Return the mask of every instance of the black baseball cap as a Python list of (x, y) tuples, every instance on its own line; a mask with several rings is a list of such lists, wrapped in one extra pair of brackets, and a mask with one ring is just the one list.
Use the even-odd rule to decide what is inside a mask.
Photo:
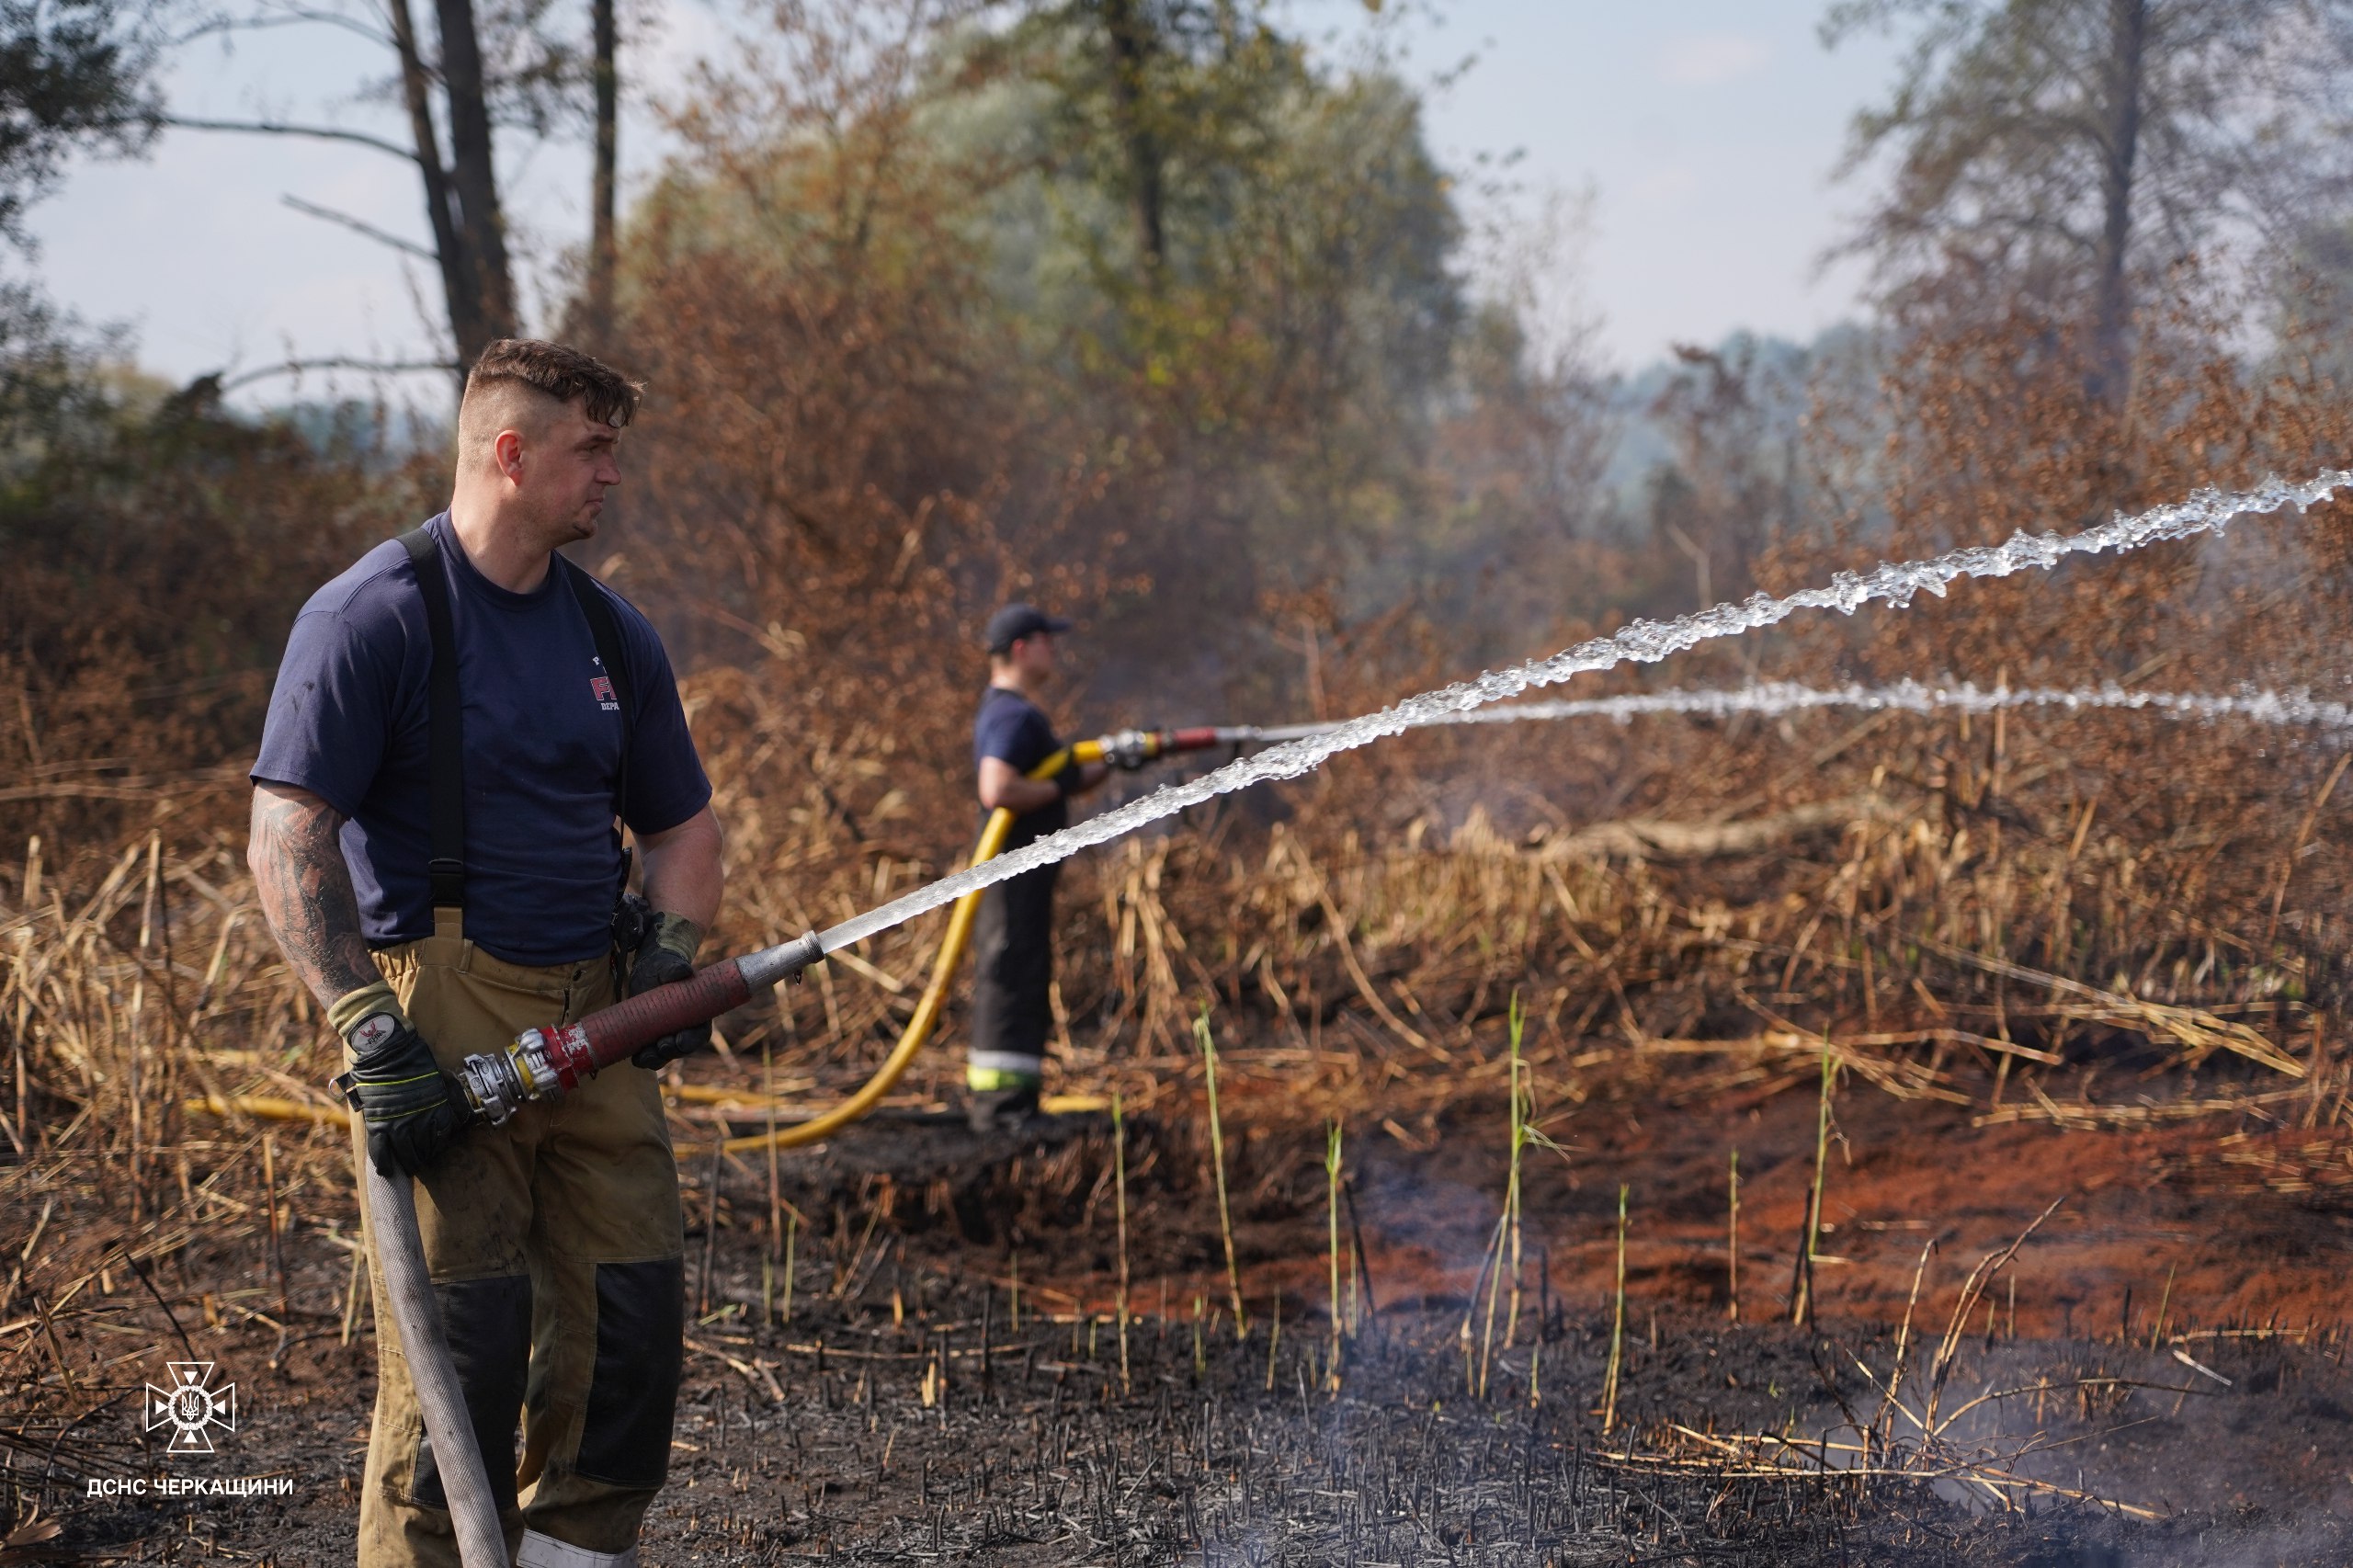
[(1047, 615), (1025, 601), (1006, 604), (993, 616), (987, 626), (986, 647), (991, 653), (1002, 654), (1008, 652), (1015, 642), (1039, 633), (1060, 634), (1072, 630), (1072, 621)]

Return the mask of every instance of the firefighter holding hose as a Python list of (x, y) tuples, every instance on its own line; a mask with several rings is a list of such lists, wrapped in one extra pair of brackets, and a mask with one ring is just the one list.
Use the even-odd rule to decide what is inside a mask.
[[(1017, 1128), (1038, 1110), (1046, 1043), (1051, 1029), (1051, 921), (1058, 865), (1040, 868), (992, 887), (983, 895), (976, 924), (975, 990), (967, 1071), (970, 1119), (974, 1131)], [(1107, 763), (1068, 764), (1046, 779), (1029, 775), (1063, 747), (1040, 701), (1055, 675), (1055, 642), (1072, 624), (1018, 601), (1002, 608), (987, 624), (986, 641), (991, 677), (972, 725), (978, 798), (984, 813), (1005, 809), (1016, 814), (1002, 854), (1068, 825), (1068, 799), (1098, 786), (1108, 773)], [(1133, 770), (1147, 759), (1141, 734), (1132, 744), (1106, 749), (1108, 765)]]
[[(470, 370), (459, 414), (456, 482), (448, 511), (370, 551), (311, 598), (292, 628), (256, 765), (250, 858), (265, 915), (290, 963), (343, 1037), (357, 1155), (396, 1182), (414, 1176), (418, 1230), (464, 1405), (517, 1568), (635, 1568), (640, 1522), (665, 1476), (683, 1346), (682, 1227), (676, 1169), (654, 1074), (623, 1067), (586, 1079), (558, 1103), (527, 1105), (499, 1126), (472, 1129), (450, 1073), (463, 1058), (686, 975), (722, 897), (721, 832), (661, 640), (637, 610), (554, 551), (594, 535), (639, 390), (608, 366), (557, 344), (500, 340)], [(376, 1216), (367, 1215), (381, 1367), (355, 1553), (365, 1568), (454, 1568), (460, 1559), (449, 1501), (387, 1298)], [(707, 1042), (708, 1023), (647, 1044), (633, 1061), (652, 1070)], [(642, 893), (623, 893), (629, 863), (616, 822), (636, 834)]]

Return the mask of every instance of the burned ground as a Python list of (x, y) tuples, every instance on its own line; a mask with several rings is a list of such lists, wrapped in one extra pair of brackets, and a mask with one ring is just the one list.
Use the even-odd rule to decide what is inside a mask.
[[(1651, 1085), (1561, 1109), (1545, 1123), (1564, 1152), (1530, 1156), (1521, 1296), (1472, 1294), (1501, 1187), (1500, 1104), (1459, 1095), (1419, 1125), (1350, 1131), (1336, 1389), (1323, 1133), (1298, 1115), (1230, 1115), (1228, 1151), (1248, 1335), (1235, 1336), (1199, 1119), (1177, 1097), (1124, 1124), (1130, 1323), (1120, 1336), (1119, 1204), (1108, 1115), (1065, 1114), (1018, 1138), (978, 1140), (944, 1114), (899, 1109), (821, 1149), (779, 1159), (774, 1209), (763, 1163), (688, 1159), (690, 1350), (670, 1487), (647, 1527), (650, 1562), (755, 1563), (811, 1558), (995, 1562), (2326, 1562), (2345, 1560), (2353, 1484), (2343, 1460), (2353, 1413), (2336, 1302), (2348, 1244), (2343, 1141), (2252, 1119), (2221, 1136), (2210, 1118), (2097, 1128), (1902, 1102), (1865, 1087), (1837, 1096), (1814, 1324), (1792, 1327), (1787, 1303), (1816, 1125), (1813, 1094), (1684, 1098)], [(265, 1243), (190, 1232), (133, 1271), (103, 1224), (85, 1222), (28, 1273), (37, 1335), (75, 1379), (40, 1381), (37, 1414), (8, 1435), (10, 1483), (65, 1528), (6, 1559), (334, 1562), (348, 1552), (373, 1376), (365, 1308), (347, 1325), (348, 1196), (324, 1187), (282, 1192), (284, 1283)], [(239, 1428), (210, 1460), (142, 1452), (137, 1389), (183, 1354), (239, 1382)], [(92, 1501), (88, 1478), (165, 1474), (288, 1477), (285, 1498)], [(1605, 1432), (1620, 1184), (1630, 1190), (1620, 1392)], [(1728, 1319), (1726, 1165), (1742, 1152), (1742, 1322)], [(1963, 1278), (2056, 1199), (2059, 1205), (1956, 1326)], [(1234, 1103), (1263, 1110), (1249, 1051), (1229, 1056)], [(768, 1214), (786, 1214), (794, 1266), (788, 1306)], [(2211, 1092), (2177, 1080), (2138, 1086), (2153, 1101)], [(90, 1220), (89, 1193), (52, 1195)]]

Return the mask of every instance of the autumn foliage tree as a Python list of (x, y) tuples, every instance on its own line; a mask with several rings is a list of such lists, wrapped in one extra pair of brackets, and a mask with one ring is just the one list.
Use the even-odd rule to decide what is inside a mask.
[(2258, 267), (2278, 261), (2278, 242), (2353, 199), (2353, 167), (2341, 131), (2353, 78), (2353, 7), (2330, 0), (1837, 0), (1822, 27), (1827, 43), (1875, 27), (1904, 31), (1910, 49), (1889, 99), (1856, 117), (1846, 173), (1888, 165), (1888, 178), (1852, 244), (1876, 257), (1897, 304), (1961, 303), (1997, 315), (2009, 301), (2034, 301), (2083, 328), (2100, 394), (2120, 403), (2129, 391), (2136, 298), (2177, 265), (2223, 251)]

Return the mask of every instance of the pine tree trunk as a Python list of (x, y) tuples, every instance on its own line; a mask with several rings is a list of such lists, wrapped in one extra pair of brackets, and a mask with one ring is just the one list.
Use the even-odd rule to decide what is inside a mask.
[(592, 0), (595, 106), (595, 153), (592, 184), (592, 222), (587, 277), (587, 327), (591, 348), (601, 350), (608, 347), (613, 326), (616, 251), (618, 70), (614, 0)]
[(469, 364), (491, 335), (484, 330), (478, 294), (472, 282), (472, 267), (455, 214), (448, 171), (442, 158), (431, 108), (431, 82), (418, 48), (409, 0), (390, 0), (388, 8), (404, 108), (409, 119), (454, 343), (462, 364)]
[(1101, 0), (1103, 17), (1109, 42), (1113, 96), (1131, 164), (1131, 208), (1137, 233), (1141, 278), (1148, 290), (1157, 290), (1165, 259), (1163, 153), (1151, 117), (1145, 76), (1151, 43), (1149, 20), (1140, 14), (1135, 0)]
[(2097, 257), (2096, 344), (2099, 392), (2112, 403), (2122, 403), (2129, 391), (2131, 305), (2128, 260), (2143, 85), (2143, 60), (2148, 27), (2147, 0), (2109, 0), (2109, 42), (2106, 89), (2108, 120), (2103, 136), (2105, 156), (2102, 172), (2103, 224)]
[(469, 367), (490, 339), (514, 335), (517, 322), (494, 165), (492, 140), (472, 0), (437, 0), (442, 51), (441, 67), (448, 105), (452, 159), (452, 185), (457, 196), (474, 300), (478, 301), (481, 338), (458, 342), (460, 360)]

